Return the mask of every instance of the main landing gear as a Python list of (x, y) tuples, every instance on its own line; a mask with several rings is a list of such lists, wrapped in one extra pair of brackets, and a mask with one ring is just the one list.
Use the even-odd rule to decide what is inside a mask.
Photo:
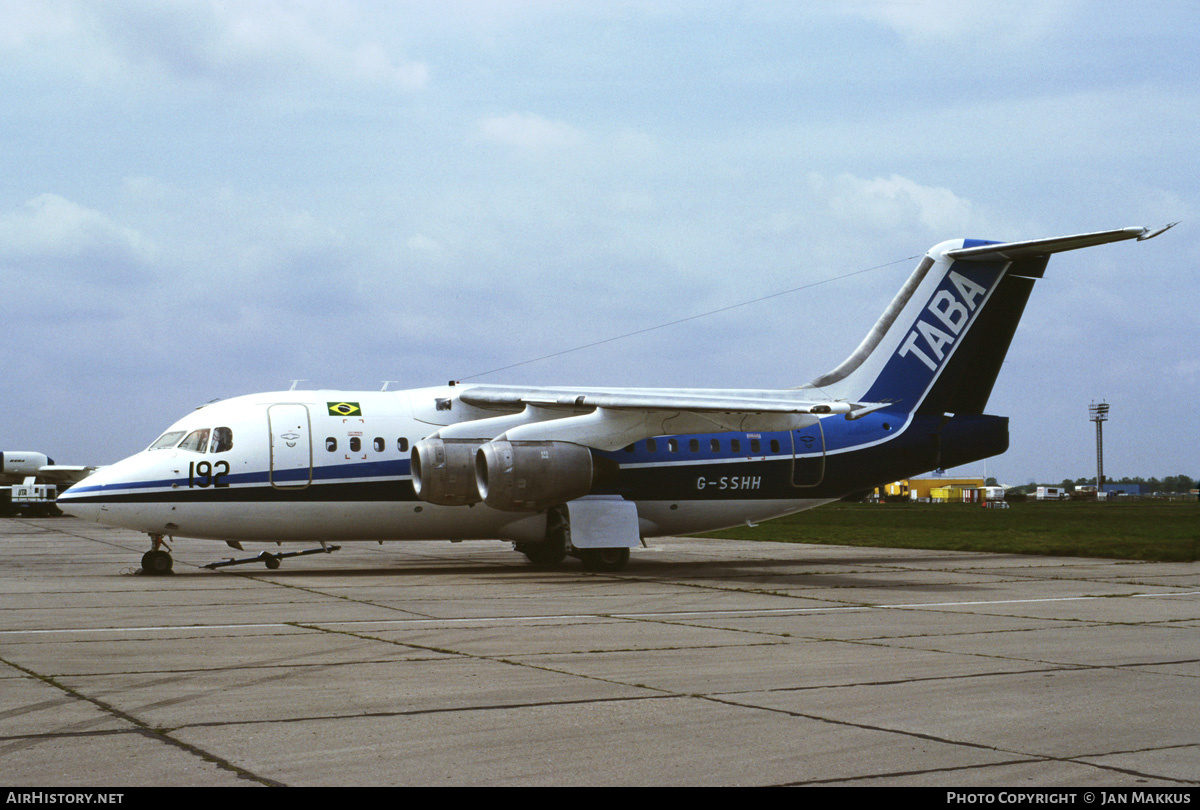
[(546, 539), (540, 543), (514, 543), (514, 549), (524, 554), (535, 566), (547, 568), (559, 565), (569, 555), (579, 558), (585, 570), (595, 572), (614, 572), (622, 570), (628, 564), (630, 548), (575, 548), (571, 542), (570, 523), (567, 511), (561, 506), (548, 509)]
[(622, 570), (628, 562), (631, 550), (627, 548), (592, 548), (590, 549), (578, 549), (576, 553), (586, 570), (596, 572), (614, 572)]
[(560, 506), (547, 511), (546, 539), (540, 543), (514, 543), (514, 549), (524, 554), (535, 566), (545, 568), (555, 567), (564, 561), (570, 550), (570, 530), (568, 516)]

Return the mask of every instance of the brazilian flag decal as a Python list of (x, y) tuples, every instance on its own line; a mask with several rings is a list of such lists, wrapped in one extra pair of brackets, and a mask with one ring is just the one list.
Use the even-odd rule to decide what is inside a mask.
[(362, 413), (358, 402), (331, 402), (327, 403), (328, 409), (328, 414), (334, 416), (361, 416)]

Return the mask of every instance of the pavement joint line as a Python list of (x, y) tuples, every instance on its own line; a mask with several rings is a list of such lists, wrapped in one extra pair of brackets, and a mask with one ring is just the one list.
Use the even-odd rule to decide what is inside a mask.
[(0, 744), (7, 743), (49, 740), (73, 740), (92, 737), (121, 736), (133, 733), (145, 733), (140, 729), (125, 729), (105, 729), (70, 731), (59, 731), (28, 733), (22, 733), (0, 736)]
[(1024, 599), (844, 606), (826, 606), (807, 608), (757, 608), (696, 611), (632, 612), (559, 614), (450, 618), (432, 618), (318, 621), (305, 623), (289, 622), (203, 625), (159, 625), (101, 628), (72, 628), (0, 630), (0, 636), (79, 633), (160, 632), (193, 630), (294, 628), (318, 625), (322, 627), (345, 626), (444, 624), (456, 624), (520, 622), (556, 620), (605, 620), (694, 617), (769, 616), (799, 615), (813, 613), (915, 609), (1079, 601), (1094, 601), (1117, 598), (1152, 598), (1200, 595), (1200, 591), (1183, 592), (1103, 595)]
[(801, 780), (774, 784), (772, 787), (787, 787), (813, 785), (842, 784), (853, 783), (867, 780), (890, 779), (931, 774), (975, 771), (999, 767), (1042, 763), (1046, 761), (1043, 757), (1026, 757), (1026, 758), (997, 762), (938, 768), (883, 772), (871, 774)]
[(1148, 774), (1142, 772), (1091, 762), (1077, 758), (1067, 758), (1030, 755), (1025, 758), (999, 762), (941, 768), (890, 772), (780, 783), (776, 787), (853, 783), (865, 780), (885, 779), (941, 773), (951, 773), (969, 770), (983, 770), (998, 767), (1052, 762), (1073, 764), (1096, 769), (1120, 773), (1150, 780), (1164, 780), (1184, 784), (1195, 784), (1197, 782), (1170, 777)]
[[(283, 786), (280, 782), (258, 775), (227, 760), (210, 753), (199, 747), (173, 737), (167, 730), (156, 727), (98, 698), (84, 694), (61, 683), (55, 677), (42, 674), (16, 663), (0, 658), (0, 662), (75, 699), (89, 704), (112, 717), (128, 723), (132, 728), (126, 731), (141, 734), (149, 738), (177, 748), (236, 775), (240, 778), (268, 786)], [(25, 745), (36, 744), (40, 739), (36, 737), (25, 738)]]
[[(230, 571), (225, 573), (232, 576), (237, 576), (257, 582), (313, 595), (345, 601), (350, 603), (373, 607), (380, 609), (406, 613), (419, 617), (423, 614), (369, 600), (353, 598), (343, 593), (334, 593), (305, 586), (271, 579), (249, 572)], [(426, 615), (425, 618), (433, 618)]]
[[(949, 738), (931, 734), (824, 717), (791, 710), (719, 698), (713, 695), (693, 695), (698, 698), (728, 705), (761, 710), (832, 724), (857, 728), (864, 730), (895, 734), (944, 744), (1007, 754), (1044, 762), (1063, 762), (1150, 779), (1159, 779), (1181, 784), (1197, 784), (1196, 780), (1187, 780), (1086, 761), (1082, 761), (1076, 757), (1043, 755), (986, 744)], [(1089, 754), (1085, 756), (1105, 756), (1105, 754)]]
[(718, 691), (708, 693), (714, 697), (729, 697), (759, 694), (776, 694), (794, 692), (870, 687), (882, 687), (924, 683), (931, 683), (1008, 677), (1026, 675), (1043, 675), (1053, 673), (1070, 673), (1102, 668), (1093, 666), (1077, 665), (1047, 664), (1043, 666), (1017, 670), (978, 672), (950, 675), (942, 675), (870, 681), (854, 681), (842, 683), (820, 683), (798, 686), (780, 686), (776, 687)]
[(1067, 597), (1046, 597), (1026, 599), (1002, 600), (970, 601), (931, 603), (918, 603), (879, 605), (874, 607), (884, 609), (908, 609), (915, 608), (986, 605), (1076, 601), (1083, 601), (1118, 598), (1194, 596), (1200, 595), (1200, 591), (1099, 595)]
[(671, 627), (695, 629), (704, 629), (732, 633), (736, 633), (759, 637), (766, 637), (772, 640), (753, 643), (748, 646), (769, 645), (780, 644), (781, 640), (794, 638), (799, 641), (803, 641), (805, 637), (787, 632), (731, 626), (725, 628), (719, 624), (692, 620), (680, 620), (676, 617), (655, 616), (650, 618), (629, 618), (633, 622)]
[(466, 714), (476, 712), (509, 711), (530, 708), (553, 708), (610, 703), (620, 703), (663, 700), (686, 698), (690, 696), (673, 693), (658, 694), (524, 702), (437, 707), (424, 709), (368, 712), (358, 712), (351, 714), (310, 715), (289, 718), (241, 719), (187, 723), (174, 727), (174, 731), (207, 728), (219, 728), (331, 721), (350, 718), (355, 719), (368, 718), (383, 719), (395, 717), (412, 717), (442, 714)]
[(602, 677), (597, 675), (526, 661), (518, 660), (506, 655), (489, 655), (458, 650), (445, 649), (355, 633), (348, 630), (337, 630), (315, 626), (312, 628), (325, 633), (342, 635), (409, 648), (441, 652), (478, 661), (486, 661), (522, 669), (526, 669), (611, 685), (648, 691), (664, 696), (687, 698), (694, 696), (671, 689), (644, 684), (632, 683), (619, 679)]

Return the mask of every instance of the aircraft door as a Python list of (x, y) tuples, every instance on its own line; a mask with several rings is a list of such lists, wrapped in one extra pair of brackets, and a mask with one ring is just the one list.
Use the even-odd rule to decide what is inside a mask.
[(813, 425), (791, 431), (793, 447), (793, 468), (792, 483), (794, 487), (815, 487), (823, 481), (825, 472), (825, 441), (821, 420), (818, 419)]
[(312, 449), (310, 419), (307, 406), (300, 404), (276, 404), (269, 407), (267, 412), (270, 435), (270, 482), (272, 487), (293, 489), (304, 488), (310, 485), (312, 478)]

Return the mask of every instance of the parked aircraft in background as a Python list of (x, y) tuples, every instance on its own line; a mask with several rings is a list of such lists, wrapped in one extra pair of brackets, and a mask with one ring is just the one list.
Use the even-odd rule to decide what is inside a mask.
[(58, 465), (44, 454), (30, 451), (0, 451), (0, 515), (18, 513), (24, 513), (35, 516), (46, 516), (58, 514), (55, 503), (58, 492), (85, 478), (97, 468), (90, 466)]
[(961, 465), (1001, 453), (1008, 447), (1008, 419), (983, 412), (1030, 292), (1054, 253), (1130, 239), (1145, 240), (1167, 229), (1126, 228), (1057, 238), (1004, 243), (959, 239), (931, 248), (859, 347), (839, 367), (798, 388), (781, 390), (655, 389), (462, 385), (382, 392), (294, 391), (246, 395), (204, 406), (179, 420), (143, 451), (94, 474), (59, 497), (60, 508), (72, 514), (147, 533), (153, 546), (141, 560), (145, 573), (166, 573), (173, 564), (163, 538), (217, 538), (238, 549), (244, 541), (320, 543), (323, 548), (291, 553), (265, 552), (254, 558), (276, 568), (281, 557), (330, 549), (328, 542), (507, 538), (535, 564), (555, 564), (572, 554), (593, 570), (618, 570), (645, 537), (696, 533), (790, 514), (933, 469)]

